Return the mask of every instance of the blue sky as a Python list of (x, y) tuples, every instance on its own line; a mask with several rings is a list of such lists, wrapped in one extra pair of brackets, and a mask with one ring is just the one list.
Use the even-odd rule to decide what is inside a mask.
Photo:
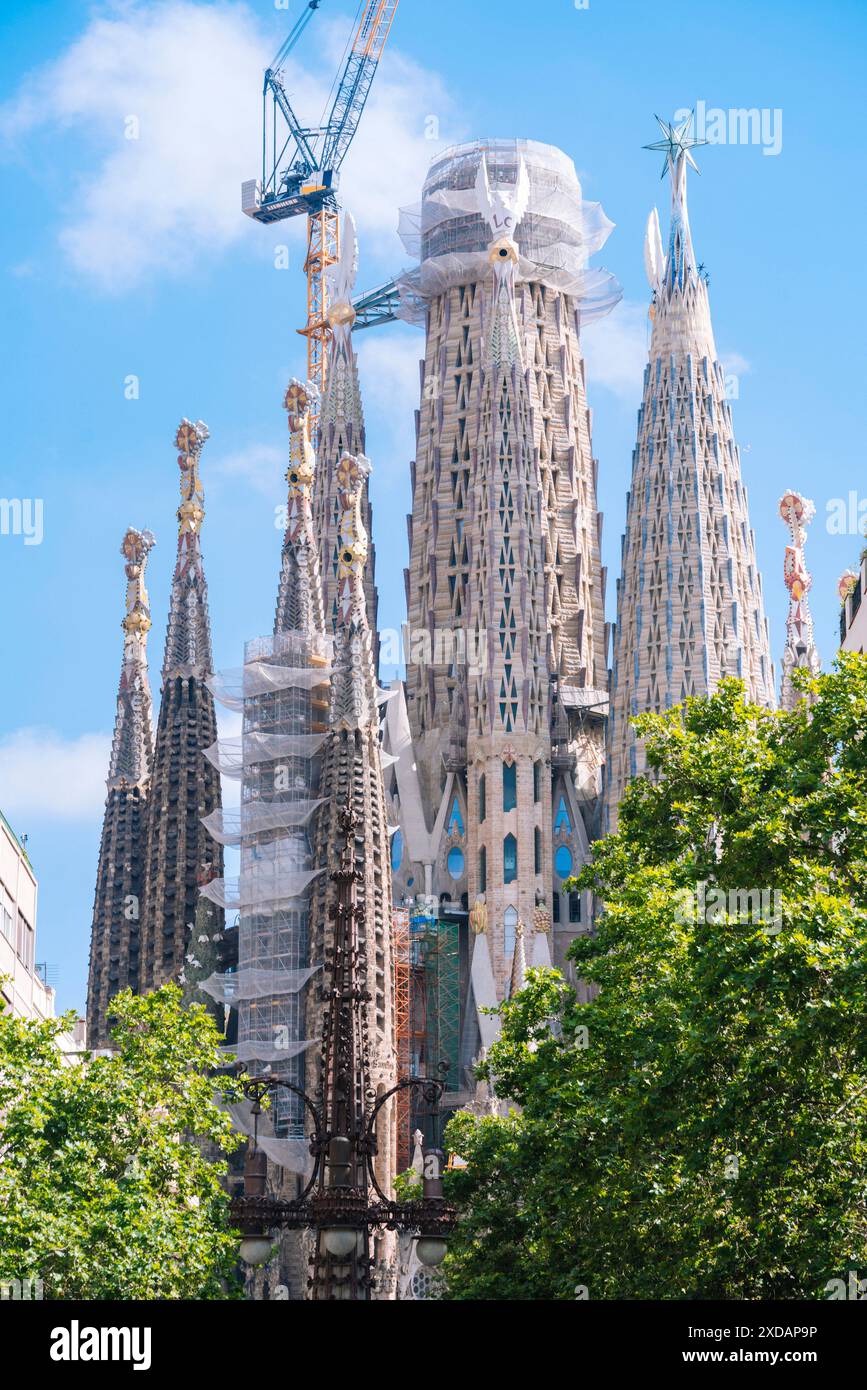
[[(285, 425), (279, 397), (289, 375), (304, 375), (301, 227), (263, 229), (240, 214), (239, 181), (258, 173), (261, 72), (300, 11), (301, 2), (77, 4), (74, 0), (5, 0), (0, 19), (0, 270), (4, 323), (0, 402), (5, 433), (0, 496), (43, 500), (43, 543), (0, 535), (0, 806), (28, 843), (40, 884), (38, 957), (58, 967), (58, 1005), (82, 1009), (106, 759), (120, 662), (123, 577), (118, 547), (126, 525), (149, 526), (158, 536), (149, 571), (152, 682), (157, 687), (174, 550), (178, 475), (171, 439), (181, 415), (205, 419), (212, 433), (201, 463), (207, 501), (204, 546), (217, 665), (238, 665), (244, 639), (270, 629), (281, 539), (272, 519), (281, 499)], [(776, 501), (791, 486), (817, 503), (808, 545), (818, 646), (827, 661), (836, 646), (836, 580), (861, 549), (858, 534), (830, 534), (826, 521), (832, 499), (867, 495), (863, 442), (865, 197), (863, 68), (867, 13), (860, 0), (661, 6), (634, 0), (543, 0), (533, 6), (513, 0), (402, 0), (362, 128), (345, 164), (344, 195), (360, 227), (360, 286), (376, 284), (407, 263), (395, 233), (397, 206), (413, 201), (437, 145), (475, 136), (522, 136), (558, 144), (574, 158), (587, 198), (600, 200), (617, 226), (599, 257), (624, 285), (624, 304), (585, 340), (611, 605), (647, 334), (642, 239), (648, 210), (657, 202), (665, 231), (669, 204), (659, 156), (640, 147), (658, 137), (654, 117), (695, 105), (780, 111), (782, 147), (774, 156), (755, 144), (718, 144), (697, 152), (702, 175), (689, 181), (695, 247), (708, 268), (717, 350), (739, 381), (734, 410), (777, 661), (784, 641), (783, 530)], [(400, 325), (360, 335), (383, 626), (401, 624), (419, 331)], [(349, 31), (355, 5), (326, 0), (307, 32), (288, 83), (304, 114), (316, 118)], [(290, 270), (275, 268), (275, 245), (289, 244)], [(125, 396), (129, 376), (139, 378), (138, 399)]]

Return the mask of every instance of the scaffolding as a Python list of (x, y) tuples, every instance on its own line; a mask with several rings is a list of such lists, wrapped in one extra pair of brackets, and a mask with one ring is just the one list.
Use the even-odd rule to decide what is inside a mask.
[[(326, 726), (332, 639), (292, 630), (247, 643), (243, 668), (213, 677), (215, 698), (243, 715), (242, 738), (211, 746), (207, 757), (227, 775), (241, 778), (240, 809), (206, 817), (205, 825), (217, 842), (239, 847), (240, 871), (237, 879), (215, 879), (201, 890), (214, 901), (238, 910), (238, 969), (232, 976), (212, 976), (205, 986), (212, 995), (232, 1004), (238, 1012), (238, 1041), (228, 1049), (253, 1075), (277, 1066), (286, 1079), (303, 1089), (305, 1054), (312, 1041), (306, 1037), (306, 984), (322, 965), (309, 960), (310, 891), (320, 870), (314, 866), (309, 824), (318, 805), (319, 755)], [(288, 1170), (303, 1171), (308, 1158), (302, 1101), (287, 1091), (278, 1091), (269, 1119), (273, 1140), (268, 1154)]]
[[(456, 919), (420, 912), (410, 916), (408, 949), (409, 1009), (407, 1033), (411, 1070), (415, 1075), (438, 1076), (441, 1064), (447, 1065), (446, 1080), (447, 1091), (459, 1086), (461, 1022), (461, 971), (460, 924)], [(427, 1141), (439, 1144), (442, 1135), (429, 1133), (430, 1117), (420, 1098), (414, 1098), (410, 1108), (408, 1140), (415, 1129), (421, 1129)]]

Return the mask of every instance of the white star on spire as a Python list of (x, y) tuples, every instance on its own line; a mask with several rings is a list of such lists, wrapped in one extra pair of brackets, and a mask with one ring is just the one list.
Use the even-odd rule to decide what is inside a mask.
[(680, 158), (684, 157), (692, 168), (700, 174), (698, 167), (690, 152), (691, 147), (707, 144), (708, 140), (691, 138), (690, 133), (694, 113), (690, 113), (686, 120), (676, 127), (663, 121), (657, 114), (656, 118), (665, 139), (643, 146), (643, 148), (654, 151), (661, 150), (667, 154), (661, 177), (664, 178), (669, 169), (673, 173)]

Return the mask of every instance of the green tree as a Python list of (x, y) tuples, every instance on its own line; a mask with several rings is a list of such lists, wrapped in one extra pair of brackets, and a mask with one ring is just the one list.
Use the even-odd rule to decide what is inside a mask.
[(70, 1018), (35, 1023), (0, 1014), (0, 1280), (41, 1279), (46, 1299), (166, 1299), (223, 1298), (235, 1293), (233, 1271), (237, 1258), (237, 1236), (230, 1224), (227, 1193), (221, 1183), (226, 1163), (208, 1161), (198, 1146), (203, 1141), (227, 1154), (241, 1142), (214, 1101), (221, 1035), (203, 1005), (181, 1006), (181, 989), (171, 983), (143, 998), (124, 992), (113, 999), (115, 1053), (71, 1066), (64, 1064), (55, 1040)]
[(468, 1163), (450, 1182), (463, 1214), (446, 1265), (450, 1298), (825, 1298), (828, 1282), (867, 1265), (867, 658), (842, 655), (834, 671), (811, 682), (812, 705), (775, 713), (745, 703), (740, 683), (726, 680), (716, 694), (637, 721), (652, 773), (632, 783), (621, 805), (617, 833), (600, 842), (577, 884), (595, 891), (604, 906), (595, 934), (576, 941), (571, 951), (578, 975), (594, 988), (592, 1002), (581, 1004), (556, 971), (530, 971), (527, 987), (502, 1009), (502, 1036), (488, 1054), (487, 1070), (516, 1107), (504, 1120), (457, 1115), (446, 1140)]

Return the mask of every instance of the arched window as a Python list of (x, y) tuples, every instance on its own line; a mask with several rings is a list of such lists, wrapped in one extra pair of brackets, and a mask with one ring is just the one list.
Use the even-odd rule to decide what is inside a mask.
[(458, 797), (454, 796), (449, 822), (448, 831), (449, 835), (455, 830), (462, 835), (465, 828), (459, 805)]
[(504, 917), (504, 953), (507, 958), (514, 955), (516, 940), (516, 930), (518, 919), (518, 914), (516, 909), (510, 906), (505, 910)]
[(401, 830), (397, 829), (394, 833), (391, 843), (391, 868), (394, 873), (398, 873), (402, 861), (403, 851), (403, 838)]
[(463, 852), (459, 847), (455, 846), (449, 852), (447, 858), (447, 866), (448, 872), (452, 879), (457, 881), (463, 876), (465, 864), (465, 857)]
[(504, 762), (502, 766), (503, 778), (503, 811), (507, 812), (516, 807), (517, 803), (517, 766), (514, 762), (510, 764)]
[(533, 765), (533, 782), (534, 802), (539, 802), (541, 794), (541, 762), (537, 760)]
[(486, 781), (485, 774), (483, 773), (479, 776), (478, 787), (478, 815), (480, 824), (486, 820)]
[(505, 838), (503, 844), (503, 871), (504, 883), (508, 884), (515, 881), (517, 877), (517, 844), (516, 837), (510, 833)]
[(573, 857), (571, 851), (567, 845), (562, 845), (557, 848), (554, 859), (556, 873), (560, 879), (565, 879), (569, 877), (573, 869)]
[(481, 893), (486, 891), (487, 868), (486, 857), (486, 849), (483, 845), (479, 850), (478, 859), (478, 878), (479, 882), (478, 886)]
[(562, 829), (569, 833), (573, 830), (565, 801), (565, 797), (561, 796), (554, 824), (554, 829), (555, 833)]
[(542, 872), (542, 842), (541, 829), (538, 827), (534, 827), (534, 872), (538, 874)]

